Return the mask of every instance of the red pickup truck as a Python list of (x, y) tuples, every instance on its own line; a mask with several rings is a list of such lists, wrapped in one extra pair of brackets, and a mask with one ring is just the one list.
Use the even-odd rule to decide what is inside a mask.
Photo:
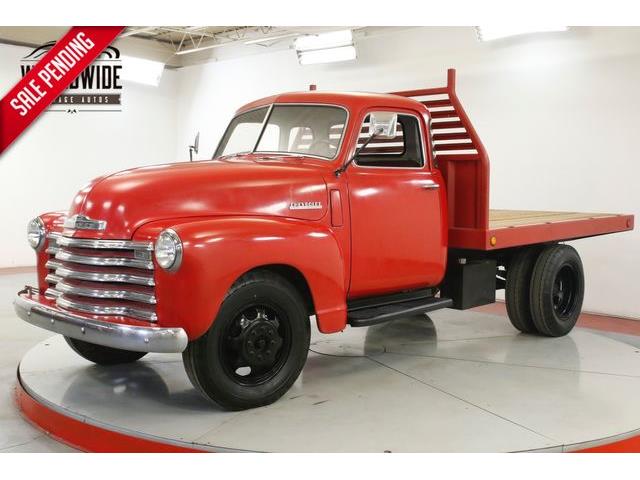
[(64, 335), (73, 350), (97, 364), (134, 362), (149, 352), (181, 352), (188, 377), (202, 394), (227, 409), (244, 409), (273, 403), (291, 387), (304, 366), (310, 342), (310, 319), (314, 317), (320, 332), (331, 333), (446, 308), (465, 309), (494, 302), (496, 290), (505, 289), (509, 319), (519, 331), (546, 336), (566, 335), (574, 326), (581, 310), (584, 288), (583, 268), (577, 251), (563, 241), (633, 229), (633, 216), (620, 214), (489, 210), (489, 159), (455, 92), (455, 71), (450, 70), (446, 87), (383, 94), (310, 91), (277, 95), (252, 102), (239, 110), (222, 137), (212, 160), (138, 168), (98, 178), (79, 191), (68, 212), (45, 213), (28, 223), (28, 240), (37, 254), (38, 287), (26, 287), (15, 299), (16, 312), (27, 322)]

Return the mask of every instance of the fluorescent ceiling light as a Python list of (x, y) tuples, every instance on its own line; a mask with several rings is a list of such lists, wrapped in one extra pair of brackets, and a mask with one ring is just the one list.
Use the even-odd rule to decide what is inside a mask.
[(478, 26), (476, 29), (478, 37), (481, 41), (489, 41), (514, 36), (526, 34), (552, 32), (560, 32), (565, 31), (569, 28), (565, 26), (505, 26)]
[(336, 31), (298, 37), (294, 43), (295, 49), (298, 51), (314, 50), (348, 46), (353, 44), (353, 36), (351, 30), (339, 30), (341, 31)]
[(296, 38), (294, 45), (300, 64), (305, 65), (353, 60), (357, 57), (356, 51), (353, 41), (353, 35), (351, 30), (339, 30), (341, 31), (328, 32), (315, 35), (307, 35)]
[(356, 48), (352, 45), (342, 47), (298, 52), (298, 57), (300, 65), (306, 65), (315, 64), (336, 62), (352, 60), (356, 59)]
[(154, 86), (158, 86), (164, 69), (165, 63), (134, 57), (122, 56), (122, 68), (120, 78), (124, 80)]

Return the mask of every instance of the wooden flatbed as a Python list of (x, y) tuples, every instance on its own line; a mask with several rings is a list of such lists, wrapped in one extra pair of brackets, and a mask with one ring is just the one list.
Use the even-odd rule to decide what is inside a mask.
[(616, 214), (600, 213), (568, 212), (542, 211), (514, 210), (490, 210), (489, 221), (489, 228), (493, 230), (516, 227), (537, 225), (580, 220), (587, 220), (617, 216)]
[(450, 247), (457, 248), (483, 250), (494, 250), (532, 244), (569, 240), (631, 230), (635, 224), (633, 215), (605, 213), (567, 212), (545, 211), (506, 210), (489, 210), (489, 225), (487, 230), (465, 229), (450, 229)]

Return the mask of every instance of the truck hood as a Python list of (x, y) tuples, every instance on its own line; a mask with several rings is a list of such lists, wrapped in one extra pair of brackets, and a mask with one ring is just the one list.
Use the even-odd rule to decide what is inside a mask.
[(69, 216), (79, 214), (94, 220), (103, 220), (108, 223), (104, 231), (78, 230), (75, 235), (84, 237), (129, 239), (140, 226), (156, 220), (229, 215), (244, 215), (277, 216), (310, 220), (317, 220), (323, 217), (327, 210), (327, 188), (323, 178), (323, 168), (297, 158), (241, 156), (218, 160), (171, 164), (136, 168), (96, 179), (77, 193), (69, 212)]

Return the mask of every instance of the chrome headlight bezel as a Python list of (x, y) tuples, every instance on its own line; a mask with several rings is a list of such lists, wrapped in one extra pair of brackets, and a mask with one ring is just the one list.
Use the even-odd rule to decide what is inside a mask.
[(36, 217), (30, 221), (27, 226), (27, 240), (29, 244), (35, 251), (39, 251), (43, 247), (46, 236), (46, 230), (43, 222), (40, 217)]
[(174, 230), (170, 229), (165, 229), (160, 234), (156, 240), (154, 247), (154, 252), (155, 260), (162, 269), (172, 272), (176, 271), (180, 266), (182, 262), (183, 252), (183, 246), (180, 238)]

